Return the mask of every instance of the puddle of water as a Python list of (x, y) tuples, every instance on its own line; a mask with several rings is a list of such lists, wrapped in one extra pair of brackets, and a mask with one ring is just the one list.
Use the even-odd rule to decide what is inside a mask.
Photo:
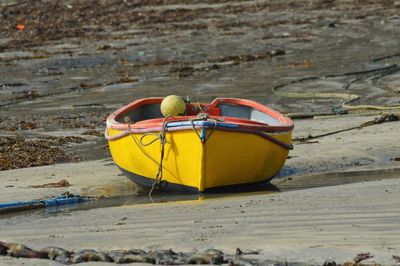
[(297, 167), (293, 167), (285, 165), (283, 167), (274, 178), (275, 180), (277, 179), (281, 179), (292, 176), (304, 174), (306, 171), (306, 169)]
[(244, 198), (248, 196), (265, 195), (281, 192), (318, 187), (330, 186), (361, 182), (366, 182), (394, 178), (398, 178), (400, 174), (400, 168), (388, 169), (331, 173), (309, 176), (305, 176), (289, 177), (273, 180), (273, 184), (267, 184), (255, 190), (239, 191), (231, 191), (224, 193), (194, 194), (155, 193), (150, 197), (144, 192), (140, 192), (136, 195), (102, 197), (96, 200), (78, 204), (52, 207), (50, 208), (25, 211), (0, 215), (0, 219), (6, 219), (18, 216), (22, 219), (42, 218), (46, 218), (50, 216), (69, 216), (75, 211), (85, 211), (93, 209), (126, 206), (149, 204), (162, 204), (166, 203), (189, 204), (203, 204), (210, 200), (219, 200), (233, 198)]
[(390, 169), (368, 170), (357, 171), (323, 173), (315, 175), (306, 175), (294, 177), (289, 177), (279, 180), (273, 180), (276, 187), (281, 191), (286, 191), (319, 187), (331, 186), (347, 184), (361, 182), (365, 182), (376, 181), (385, 179), (398, 178), (400, 177), (400, 168), (394, 168)]
[(142, 193), (138, 195), (108, 197), (104, 197), (91, 201), (78, 204), (74, 204), (68, 205), (51, 207), (42, 209), (31, 210), (0, 215), (0, 219), (6, 219), (18, 216), (24, 217), (28, 219), (33, 216), (35, 217), (46, 218), (50, 216), (61, 216), (70, 215), (74, 211), (86, 211), (92, 209), (126, 206), (149, 204), (178, 203), (182, 204), (193, 203), (201, 204), (209, 200), (224, 199), (236, 197), (242, 197), (256, 195), (265, 195), (279, 191), (272, 185), (268, 185), (261, 190), (236, 193), (231, 192), (227, 193), (201, 194), (190, 194), (156, 193), (151, 196), (151, 197), (146, 194)]

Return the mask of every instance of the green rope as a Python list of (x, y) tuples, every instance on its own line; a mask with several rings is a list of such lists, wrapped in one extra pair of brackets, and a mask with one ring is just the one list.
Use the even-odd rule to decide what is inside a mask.
[[(400, 105), (385, 106), (373, 105), (357, 105), (353, 106), (349, 104), (361, 98), (356, 94), (343, 93), (317, 92), (295, 92), (281, 91), (281, 89), (291, 85), (330, 78), (361, 75), (363, 76), (356, 77), (347, 82), (343, 86), (343, 90), (348, 90), (351, 84), (363, 79), (370, 79), (374, 86), (378, 86), (378, 80), (383, 77), (396, 73), (400, 71), (400, 66), (396, 64), (392, 65), (368, 70), (361, 71), (327, 75), (322, 77), (307, 77), (301, 78), (282, 84), (276, 85), (272, 88), (272, 92), (276, 95), (284, 97), (301, 98), (333, 98), (342, 99), (341, 108), (348, 111), (371, 110), (388, 111), (389, 113), (396, 112), (395, 110), (400, 110)], [(315, 116), (333, 116), (338, 115), (334, 110), (331, 112), (325, 112), (293, 113), (286, 114), (286, 116), (296, 119), (312, 118)]]
[(284, 116), (288, 117), (295, 120), (296, 119), (318, 119), (337, 118), (341, 117), (362, 116), (372, 116), (381, 115), (400, 114), (400, 109), (377, 110), (366, 110), (362, 109), (358, 110), (357, 109), (353, 110), (339, 109), (334, 109), (330, 112), (303, 112), (285, 113)]

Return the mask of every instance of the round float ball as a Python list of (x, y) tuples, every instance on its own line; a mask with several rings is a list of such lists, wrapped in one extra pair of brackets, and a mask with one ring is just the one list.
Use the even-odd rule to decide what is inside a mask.
[(180, 96), (175, 95), (171, 95), (166, 97), (165, 97), (161, 103), (161, 107), (160, 105), (162, 115), (165, 117), (170, 116), (177, 116), (185, 114), (186, 109), (186, 105), (184, 101)]

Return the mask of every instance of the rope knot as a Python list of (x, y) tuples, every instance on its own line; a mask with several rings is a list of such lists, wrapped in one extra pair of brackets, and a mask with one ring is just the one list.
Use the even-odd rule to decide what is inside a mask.
[(165, 133), (162, 133), (159, 135), (160, 143), (162, 146), (167, 142)]
[(204, 121), (208, 120), (209, 116), (207, 113), (201, 112), (202, 113), (198, 113), (197, 118), (194, 120), (204, 120)]

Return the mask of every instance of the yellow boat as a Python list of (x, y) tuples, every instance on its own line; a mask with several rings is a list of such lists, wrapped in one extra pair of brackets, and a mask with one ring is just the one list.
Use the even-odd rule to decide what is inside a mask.
[(160, 107), (163, 98), (147, 98), (134, 101), (112, 113), (107, 119), (107, 128), (105, 133), (113, 159), (124, 174), (143, 188), (173, 191), (202, 193), (223, 190), (227, 188), (255, 186), (269, 182), (279, 171), (282, 167), (292, 146), (291, 141), (293, 122), (282, 114), (259, 103), (248, 100), (228, 98), (217, 98), (211, 104), (187, 103), (185, 116), (165, 117), (161, 114)]

